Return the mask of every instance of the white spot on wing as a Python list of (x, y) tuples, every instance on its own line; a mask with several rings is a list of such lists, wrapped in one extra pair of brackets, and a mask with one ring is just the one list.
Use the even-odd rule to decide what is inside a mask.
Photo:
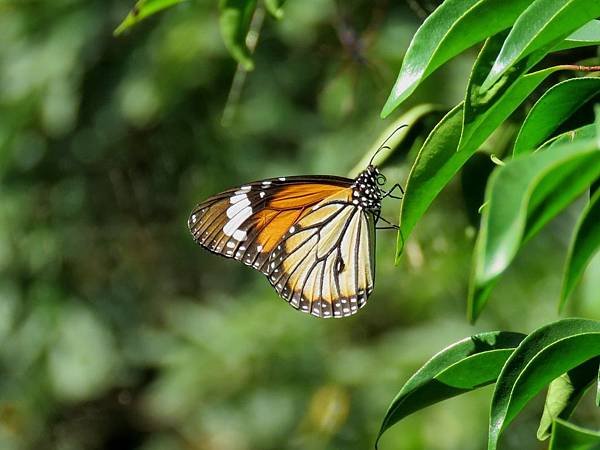
[(244, 240), (246, 235), (245, 230), (243, 233), (243, 238), (241, 239), (236, 237), (235, 233), (240, 227), (252, 214), (252, 210), (250, 207), (246, 207), (228, 221), (223, 228), (223, 233), (228, 236), (232, 236), (233, 234), (234, 239), (240, 240)]
[[(238, 214), (241, 210), (247, 207), (251, 204), (249, 199), (244, 195), (245, 198), (243, 200), (239, 201), (228, 208), (226, 212), (227, 217), (231, 219), (232, 218)], [(252, 209), (248, 208), (250, 212), (250, 214), (252, 213)]]
[(232, 204), (234, 204), (247, 198), (247, 195), (244, 193), (238, 193), (241, 191), (239, 191), (234, 195), (229, 198), (229, 202)]
[(237, 229), (238, 230), (235, 230), (232, 237), (236, 240), (239, 241), (243, 241), (247, 238), (247, 234), (246, 231), (241, 230)]

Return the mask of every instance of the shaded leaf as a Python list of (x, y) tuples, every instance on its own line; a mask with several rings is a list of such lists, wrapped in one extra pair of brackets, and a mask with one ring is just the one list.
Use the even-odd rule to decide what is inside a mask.
[(487, 90), (512, 66), (525, 57), (539, 50), (547, 51), (556, 46), (556, 42), (565, 38), (569, 35), (600, 15), (600, 2), (591, 2), (587, 0), (535, 0), (517, 19), (506, 40), (488, 75), (482, 85), (482, 89)]
[(128, 29), (144, 19), (174, 5), (181, 3), (186, 0), (139, 0), (125, 18), (114, 31), (114, 35), (119, 35)]
[(600, 432), (586, 429), (565, 421), (559, 419), (554, 422), (552, 430), (552, 436), (548, 450), (600, 450)]
[(220, 0), (220, 27), (222, 36), (226, 47), (235, 60), (246, 70), (252, 70), (254, 65), (252, 60), (251, 53), (246, 44), (246, 38), (248, 34), (254, 12), (256, 8), (256, 0)]
[(532, 151), (540, 144), (581, 106), (600, 93), (600, 78), (574, 78), (559, 83), (550, 88), (535, 104), (529, 112), (518, 134), (513, 151), (514, 155)]
[(569, 248), (564, 272), (559, 306), (559, 310), (563, 310), (567, 300), (578, 282), (581, 278), (585, 269), (594, 255), (600, 250), (600, 190), (596, 190), (593, 194), (588, 204), (581, 214), (575, 227)]
[(548, 389), (543, 413), (537, 433), (538, 440), (544, 440), (550, 436), (553, 422), (556, 418), (568, 419), (572, 413), (582, 396), (597, 378), (598, 370), (600, 359), (596, 357), (572, 369), (551, 382)]
[(540, 328), (526, 337), (508, 359), (497, 380), (491, 404), (488, 450), (495, 450), (501, 433), (535, 395), (555, 378), (594, 357), (600, 355), (600, 322), (582, 319), (564, 319)]
[(462, 340), (446, 348), (434, 356), (413, 375), (402, 388), (391, 404), (385, 416), (378, 436), (377, 441), (386, 430), (406, 416), (418, 410), (435, 403), (489, 384), (495, 381), (502, 367), (514, 349), (526, 336), (518, 333), (496, 331), (478, 334)]
[(480, 209), (484, 201), (485, 189), (488, 179), (491, 173), (496, 166), (488, 153), (482, 152), (476, 152), (464, 165), (461, 172), (461, 188), (469, 221), (474, 227), (479, 227)]
[(472, 321), (477, 318), (486, 302), (492, 285), (499, 276), (509, 265), (523, 242), (531, 237), (553, 217), (573, 200), (600, 175), (600, 153), (595, 139), (574, 141), (551, 147), (544, 151), (518, 157), (495, 170), (490, 179), (486, 193), (486, 207), (483, 211), (480, 233), (475, 244), (473, 269), (469, 292), (468, 307), (468, 316)]
[(600, 408), (600, 367), (598, 367), (598, 376), (596, 380), (596, 406), (599, 406)]
[(528, 6), (529, 1), (525, 0), (447, 0), (438, 7), (424, 22), (414, 36), (404, 58), (400, 72), (389, 97), (381, 113), (382, 117), (386, 117), (415, 90), (419, 83), (444, 63), (471, 46), (500, 31), (509, 27), (523, 10)]

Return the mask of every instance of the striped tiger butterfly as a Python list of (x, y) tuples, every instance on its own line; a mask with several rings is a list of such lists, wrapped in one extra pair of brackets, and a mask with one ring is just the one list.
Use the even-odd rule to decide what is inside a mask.
[(320, 317), (345, 317), (355, 314), (366, 302), (374, 287), (375, 269), (375, 228), (380, 216), (382, 199), (388, 196), (396, 198), (392, 193), (395, 188), (403, 189), (397, 184), (387, 192), (382, 187), (386, 179), (371, 162), (355, 179), (333, 176), (298, 176), (274, 178), (254, 182), (219, 193), (196, 206), (190, 216), (188, 223), (189, 229), (198, 244), (212, 252), (228, 258), (233, 258), (262, 272), (280, 296), (296, 309)]

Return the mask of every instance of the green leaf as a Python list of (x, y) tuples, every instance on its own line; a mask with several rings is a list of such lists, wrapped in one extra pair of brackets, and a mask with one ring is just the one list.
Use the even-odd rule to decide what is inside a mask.
[(600, 15), (600, 2), (585, 0), (535, 0), (517, 19), (512, 29), (482, 86), (484, 90), (489, 89), (506, 71), (520, 60), (538, 50), (549, 50), (556, 45), (556, 40), (565, 38), (588, 22)]
[[(524, 61), (519, 71), (512, 72), (498, 90), (481, 97), (475, 94), (479, 81), (485, 74), (485, 69), (497, 53), (502, 41), (502, 36), (490, 38), (484, 46), (475, 64), (467, 93), (468, 107), (469, 113), (464, 112), (464, 103), (459, 104), (442, 119), (430, 134), (420, 150), (409, 174), (400, 211), (400, 224), (402, 236), (407, 239), (415, 225), (442, 189), (489, 136), (527, 97), (549, 74), (561, 68), (558, 66), (529, 74), (521, 75), (527, 70), (529, 65), (537, 62), (537, 58)], [(396, 256), (397, 261), (401, 254), (403, 242), (399, 235)], [(461, 141), (461, 151), (456, 151), (459, 145)], [(465, 123), (463, 128), (463, 114)]]
[(282, 7), (285, 2), (285, 0), (264, 0), (264, 3), (267, 10), (271, 15), (277, 19), (279, 19), (283, 18), (284, 13)]
[(600, 368), (599, 366), (597, 378), (596, 402), (596, 406), (600, 407)]
[(574, 32), (558, 45), (552, 49), (553, 52), (567, 49), (600, 44), (600, 20), (592, 20)]
[(465, 108), (463, 129), (458, 151), (474, 152), (491, 134), (539, 85), (543, 80), (556, 71), (561, 70), (562, 66), (555, 66), (527, 74), (525, 73), (538, 62), (546, 54), (537, 52), (526, 59), (521, 61), (499, 80), (491, 90), (483, 90), (481, 86), (490, 67), (502, 45), (506, 33), (501, 33), (486, 41), (474, 65), (467, 88), (465, 100)]
[(520, 13), (528, 6), (530, 0), (446, 0), (426, 19), (414, 36), (404, 58), (402, 66), (397, 79), (388, 99), (381, 112), (382, 117), (386, 117), (406, 99), (426, 77), (443, 64), (464, 50), (492, 35), (511, 26)]
[[(375, 141), (372, 147), (366, 152), (364, 157), (359, 161), (349, 173), (349, 177), (354, 178), (367, 166), (376, 153), (378, 154), (373, 160), (374, 165), (381, 165), (392, 155), (397, 147), (402, 143), (406, 136), (410, 133), (411, 129), (423, 119), (431, 114), (438, 114), (446, 109), (439, 105), (431, 104), (422, 104), (414, 107), (406, 112), (391, 123)], [(385, 146), (390, 148), (380, 148), (386, 140)], [(405, 124), (405, 128), (397, 129)]]
[(256, 0), (220, 0), (220, 27), (222, 36), (226, 47), (235, 60), (239, 62), (243, 69), (248, 71), (253, 69), (254, 65), (252, 60), (251, 53), (246, 44), (246, 38), (248, 34), (254, 12), (256, 8)]
[(598, 367), (598, 377), (596, 383), (596, 406), (599, 406), (600, 408), (600, 367)]
[(552, 436), (548, 450), (600, 450), (600, 433), (580, 427), (568, 422), (558, 419), (553, 423)]
[(506, 362), (497, 380), (491, 404), (488, 450), (495, 450), (501, 433), (535, 395), (555, 378), (594, 357), (600, 355), (600, 322), (582, 319), (565, 319), (545, 326), (535, 331), (522, 341)]
[(574, 368), (552, 381), (549, 386), (547, 394), (543, 413), (537, 433), (538, 440), (543, 440), (549, 437), (551, 433), (550, 431), (554, 420), (558, 418), (565, 419), (569, 418), (582, 396), (595, 380), (597, 376), (600, 358), (596, 357)]
[(408, 177), (401, 205), (400, 216), (400, 229), (397, 246), (396, 257), (397, 263), (402, 252), (403, 242), (402, 235), (406, 240), (419, 219), (425, 212), (433, 200), (442, 189), (466, 161), (470, 155), (462, 152), (456, 152), (462, 127), (462, 118), (463, 108), (461, 103), (447, 113), (431, 132), (421, 148), (412, 167)]
[(581, 127), (577, 129), (568, 131), (560, 134), (547, 141), (539, 147), (536, 151), (538, 151), (558, 145), (563, 145), (561, 144), (572, 142), (576, 140), (582, 140), (591, 139), (595, 138), (596, 134), (596, 124), (590, 124)]
[(480, 233), (476, 242), (474, 253), (474, 263), (469, 292), (468, 307), (468, 315), (471, 320), (475, 320), (483, 309), (491, 288), (496, 280), (512, 261), (522, 243), (531, 237), (552, 218), (572, 201), (600, 175), (600, 153), (595, 139), (575, 141), (551, 147), (544, 151), (518, 157), (495, 170), (490, 179), (486, 193), (486, 207), (483, 211)]
[(535, 104), (529, 112), (519, 132), (514, 145), (513, 154), (516, 155), (532, 151), (540, 144), (580, 107), (600, 93), (600, 78), (574, 78), (559, 83), (550, 88)]
[(377, 441), (386, 430), (403, 418), (414, 412), (430, 405), (452, 397), (487, 385), (495, 381), (503, 365), (513, 351), (526, 336), (518, 333), (496, 331), (478, 334), (462, 340), (446, 348), (434, 356), (409, 379), (392, 402), (383, 420)]
[(121, 34), (126, 30), (146, 18), (160, 11), (180, 3), (186, 0), (139, 0), (118, 27), (114, 31), (114, 35), (117, 36)]
[(559, 307), (559, 311), (563, 310), (567, 300), (578, 282), (581, 278), (585, 269), (592, 258), (600, 249), (600, 190), (596, 190), (593, 194), (588, 204), (581, 214), (578, 221), (570, 243), (564, 272)]

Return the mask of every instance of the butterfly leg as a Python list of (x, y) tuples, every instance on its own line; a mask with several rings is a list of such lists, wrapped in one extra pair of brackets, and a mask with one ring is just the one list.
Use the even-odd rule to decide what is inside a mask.
[[(402, 199), (403, 195), (404, 195), (404, 191), (402, 187), (399, 183), (396, 183), (390, 190), (384, 193), (383, 198), (389, 197), (391, 198), (398, 199)], [(401, 196), (396, 196), (392, 194), (395, 189), (399, 189), (401, 194)]]
[(400, 227), (397, 225), (390, 222), (386, 219), (380, 216), (379, 215), (378, 220), (380, 219), (385, 222), (389, 226), (377, 227), (375, 228), (377, 229), (391, 229), (400, 230)]
[(400, 238), (402, 242), (401, 248), (405, 247), (404, 246), (404, 239), (401, 228), (399, 226), (388, 221), (384, 218), (379, 215), (378, 214), (377, 219), (377, 220), (382, 219), (386, 224), (387, 222), (388, 226), (380, 227), (376, 227), (376, 229), (380, 229), (384, 230), (389, 229), (397, 230), (399, 233)]

